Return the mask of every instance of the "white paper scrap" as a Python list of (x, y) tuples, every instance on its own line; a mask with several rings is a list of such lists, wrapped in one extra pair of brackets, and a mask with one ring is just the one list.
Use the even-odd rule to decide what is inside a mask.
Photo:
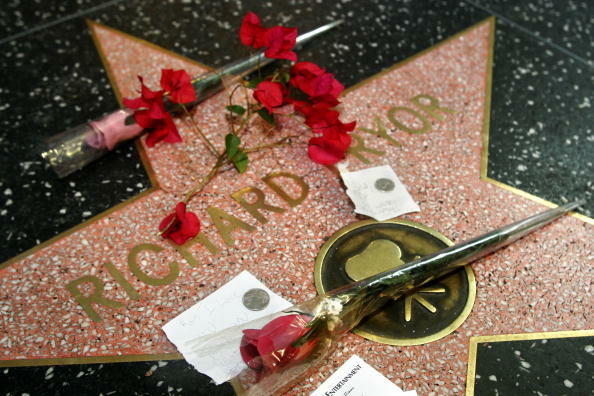
[(358, 355), (353, 355), (334, 373), (315, 390), (310, 396), (366, 396), (370, 395), (377, 396), (417, 396), (416, 391), (403, 391), (384, 376), (364, 361)]
[(369, 216), (379, 221), (383, 221), (407, 213), (420, 211), (419, 207), (412, 198), (391, 167), (386, 165), (350, 172), (346, 169), (346, 165), (342, 164), (338, 168), (342, 178), (347, 188), (346, 192), (355, 205), (355, 212), (361, 214)]
[[(185, 359), (199, 371), (209, 376), (219, 385), (240, 373), (246, 366), (241, 357), (239, 350), (240, 337), (230, 338), (229, 342), (205, 354), (203, 348), (199, 354), (192, 346), (192, 341), (198, 338), (213, 335), (233, 326), (237, 326), (286, 309), (293, 304), (274, 293), (247, 271), (243, 271), (235, 278), (164, 325), (163, 329), (169, 339), (183, 355)], [(257, 311), (248, 310), (243, 304), (242, 299), (245, 292), (254, 288), (264, 289), (270, 295), (270, 302), (263, 310)]]

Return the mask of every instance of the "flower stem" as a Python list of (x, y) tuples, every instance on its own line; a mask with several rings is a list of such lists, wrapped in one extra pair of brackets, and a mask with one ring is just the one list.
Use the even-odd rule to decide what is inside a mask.
[(188, 116), (193, 127), (206, 143), (213, 155), (218, 156), (219, 156), (219, 154), (217, 150), (210, 140), (203, 133), (195, 121), (192, 114), (188, 111), (187, 107), (183, 104), (181, 104), (182, 109), (183, 109), (185, 114)]
[[(229, 95), (228, 104), (229, 102), (229, 107), (232, 107), (233, 105), (233, 97), (238, 88), (242, 86), (241, 84), (237, 84), (232, 90)], [(228, 124), (230, 124), (231, 128), (233, 134), (236, 134), (234, 124), (232, 121)], [(229, 112), (232, 114), (232, 113), (230, 110)]]
[(215, 177), (217, 173), (220, 168), (224, 163), (226, 159), (226, 152), (221, 153), (223, 154), (219, 154), (217, 160), (207, 175), (193, 188), (187, 193), (184, 199), (184, 202), (187, 203), (191, 200), (193, 196), (199, 192), (205, 187), (207, 183)]
[(237, 131), (235, 134), (238, 136), (245, 130), (249, 120), (250, 120), (255, 113), (252, 113), (243, 118)]
[(244, 148), (243, 151), (247, 153), (252, 152), (258, 151), (264, 149), (277, 147), (288, 144), (291, 144), (291, 139), (299, 137), (298, 135), (290, 135), (292, 136), (287, 136), (277, 141), (272, 143), (255, 146), (254, 147)]

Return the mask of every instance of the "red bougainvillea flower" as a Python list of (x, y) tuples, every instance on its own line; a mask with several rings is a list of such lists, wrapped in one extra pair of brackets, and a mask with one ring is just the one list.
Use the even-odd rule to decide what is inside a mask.
[(282, 84), (277, 82), (261, 81), (257, 86), (253, 94), (254, 98), (260, 103), (267, 108), (268, 111), (272, 113), (274, 108), (282, 106), (284, 102), (284, 88)]
[(289, 97), (287, 101), (293, 104), (296, 111), (302, 114), (307, 118), (314, 110), (318, 112), (330, 110), (336, 106), (340, 103), (336, 98), (327, 95), (311, 99), (311, 101), (305, 101), (295, 100), (290, 98)]
[(322, 137), (314, 137), (309, 140), (308, 145), (308, 155), (314, 162), (325, 165), (332, 165), (340, 161), (345, 158), (345, 154), (351, 142), (351, 136), (347, 134), (342, 134), (336, 139), (331, 139), (324, 136)]
[(146, 142), (149, 147), (153, 147), (157, 143), (162, 140), (170, 143), (181, 142), (182, 140), (175, 124), (170, 115), (166, 110), (163, 100), (164, 90), (153, 91), (144, 85), (142, 77), (138, 76), (141, 83), (141, 97), (133, 99), (124, 99), (123, 103), (127, 107), (135, 110), (134, 117), (137, 124), (147, 131), (147, 135)]
[(309, 80), (321, 75), (325, 73), (325, 70), (315, 64), (311, 62), (297, 62), (291, 69), (291, 74), (294, 79), (296, 78), (295, 82), (299, 82), (301, 78), (302, 79)]
[(163, 238), (170, 239), (175, 243), (182, 246), (187, 240), (196, 236), (200, 231), (200, 222), (198, 218), (194, 213), (186, 211), (186, 204), (182, 202), (179, 202), (176, 207), (175, 213), (170, 214), (163, 219), (159, 226), (159, 230), (163, 231), (162, 236)]
[(145, 85), (141, 76), (137, 76), (141, 84), (141, 96), (137, 98), (131, 99), (124, 98), (123, 103), (126, 107), (136, 110), (139, 109), (145, 109), (149, 118), (156, 119), (162, 119), (166, 111), (163, 104), (163, 91), (153, 91)]
[[(146, 127), (147, 131), (147, 135), (146, 140), (147, 146), (152, 147), (157, 143), (161, 141), (164, 141), (168, 143), (173, 143), (182, 142), (182, 139), (172, 118), (167, 112), (162, 120), (151, 120), (151, 124)], [(138, 120), (138, 116), (134, 118)]]
[(265, 56), (269, 58), (280, 59), (285, 59), (293, 61), (297, 61), (297, 55), (292, 50), (296, 42), (297, 34), (297, 28), (290, 28), (279, 26), (275, 26), (275, 27), (268, 29), (265, 34)]
[[(144, 109), (138, 110), (134, 113), (134, 117), (137, 124), (147, 131), (146, 143), (149, 147), (153, 147), (154, 145), (162, 140), (171, 143), (181, 142), (182, 140), (175, 124), (169, 113), (166, 112), (162, 101), (151, 104), (151, 109)], [(156, 116), (161, 118), (153, 118)]]
[(344, 90), (344, 86), (334, 78), (331, 73), (326, 73), (325, 70), (310, 62), (299, 62), (292, 67), (291, 72), (291, 77), (290, 84), (307, 94), (310, 98), (323, 97), (325, 96), (335, 98)]
[(303, 315), (285, 315), (277, 318), (271, 321), (260, 330), (247, 329), (243, 331), (244, 335), (241, 341), (240, 348), (240, 352), (243, 359), (246, 364), (253, 369), (258, 370), (266, 369), (271, 371), (284, 366), (292, 362), (298, 361), (306, 357), (312, 352), (317, 340), (312, 340), (299, 347), (291, 345), (309, 330), (307, 324), (310, 318)]
[(248, 12), (245, 16), (242, 22), (240, 29), (240, 40), (244, 45), (252, 47), (256, 49), (261, 48), (266, 45), (265, 35), (267, 30), (262, 26), (260, 20), (258, 16), (252, 12)]
[(190, 103), (196, 100), (196, 93), (194, 87), (192, 86), (190, 74), (183, 70), (163, 69), (162, 71), (160, 83), (162, 88), (169, 93), (168, 97), (171, 102), (178, 103)]
[(306, 117), (305, 123), (311, 128), (314, 133), (321, 134), (330, 139), (337, 139), (340, 135), (345, 134), (353, 130), (356, 126), (356, 122), (352, 122), (345, 124), (339, 120), (339, 112), (335, 110), (331, 110), (323, 107), (317, 107), (315, 106)]

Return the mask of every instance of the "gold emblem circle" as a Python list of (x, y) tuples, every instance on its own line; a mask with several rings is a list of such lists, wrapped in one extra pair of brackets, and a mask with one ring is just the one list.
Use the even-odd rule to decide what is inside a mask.
[[(316, 259), (314, 270), (314, 276), (317, 292), (321, 295), (331, 289), (323, 282), (325, 271), (331, 271), (328, 261), (336, 252), (337, 246), (351, 239), (362, 239), (360, 230), (387, 227), (397, 227), (401, 232), (403, 240), (409, 239), (412, 244), (425, 243), (429, 244), (418, 251), (424, 250), (423, 256), (453, 245), (452, 241), (439, 232), (420, 223), (406, 220), (393, 219), (381, 222), (373, 220), (365, 220), (350, 224), (335, 232), (324, 244), (321, 248)], [(460, 288), (465, 291), (465, 298), (460, 297), (457, 302), (457, 314), (441, 324), (435, 332), (417, 337), (404, 337), (386, 336), (382, 329), (365, 326), (361, 324), (353, 330), (354, 333), (372, 341), (391, 345), (406, 346), (424, 344), (438, 340), (448, 335), (457, 329), (465, 320), (471, 312), (476, 296), (476, 286), (474, 272), (470, 266), (466, 266), (443, 278), (440, 282), (445, 282), (449, 279), (454, 280), (454, 284), (461, 283), (455, 277), (468, 284)], [(373, 316), (379, 317), (383, 314), (385, 320), (382, 326), (397, 326), (408, 325), (404, 321), (388, 320), (383, 310)], [(402, 258), (402, 263), (420, 258), (419, 256), (409, 257), (405, 254)], [(343, 276), (347, 276), (346, 263), (342, 263)], [(428, 290), (434, 282), (421, 286)], [(414, 306), (414, 293), (409, 296)], [(371, 246), (374, 240), (370, 240), (365, 247)], [(401, 304), (405, 306), (404, 295)], [(364, 243), (360, 240), (354, 242), (359, 244)], [(378, 262), (383, 260), (372, 260), (372, 263)], [(440, 290), (434, 287), (430, 290)], [(421, 297), (416, 297), (423, 300), (428, 301)], [(356, 273), (351, 269), (351, 274)], [(399, 248), (392, 251), (400, 251)], [(446, 304), (452, 305), (451, 301)], [(375, 239), (381, 241), (386, 239)]]

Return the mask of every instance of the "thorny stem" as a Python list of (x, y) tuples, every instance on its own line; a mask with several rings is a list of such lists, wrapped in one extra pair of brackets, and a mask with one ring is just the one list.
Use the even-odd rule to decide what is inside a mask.
[(213, 155), (218, 156), (219, 156), (219, 154), (217, 150), (212, 143), (203, 133), (195, 121), (192, 114), (188, 111), (187, 107), (183, 104), (181, 106), (184, 111), (184, 113), (188, 116), (193, 127), (202, 138), (207, 144), (208, 147), (211, 151)]

